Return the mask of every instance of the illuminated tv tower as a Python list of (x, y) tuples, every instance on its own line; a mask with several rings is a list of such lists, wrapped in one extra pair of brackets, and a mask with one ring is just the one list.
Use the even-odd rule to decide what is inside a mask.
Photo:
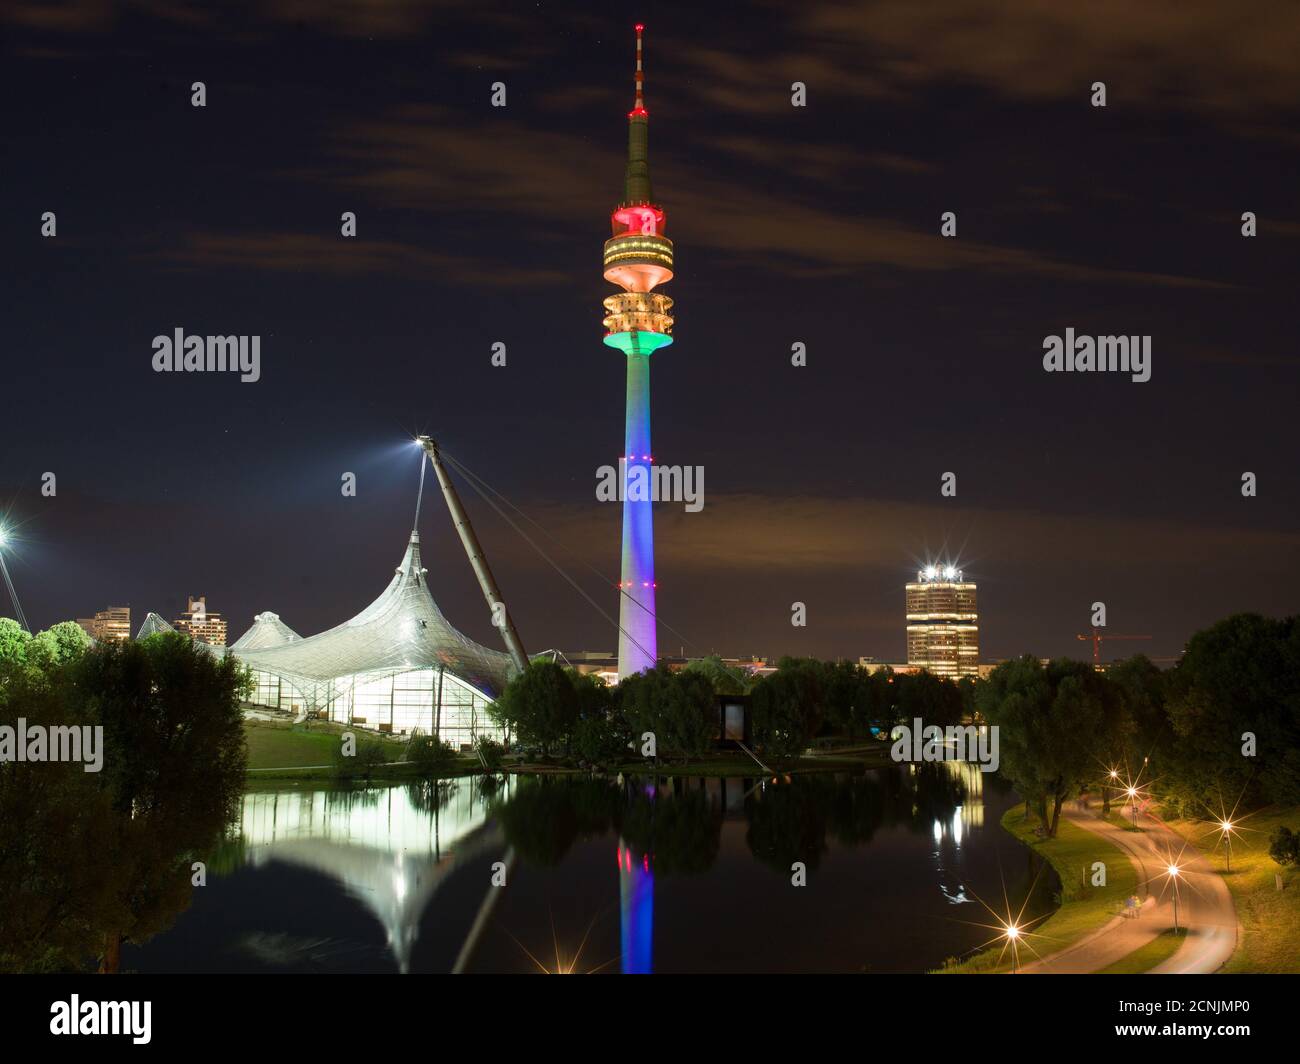
[(637, 25), (634, 109), (629, 112), (628, 153), (623, 198), (611, 216), (613, 236), (604, 245), (604, 278), (624, 290), (605, 299), (605, 344), (623, 352), (627, 360), (625, 444), (621, 471), (624, 489), (620, 599), (620, 629), (618, 668), (620, 678), (654, 667), (657, 655), (653, 527), (649, 387), (650, 355), (673, 342), (672, 299), (652, 290), (673, 278), (673, 244), (664, 235), (664, 210), (654, 204), (648, 169), (648, 117), (643, 98), (642, 25)]

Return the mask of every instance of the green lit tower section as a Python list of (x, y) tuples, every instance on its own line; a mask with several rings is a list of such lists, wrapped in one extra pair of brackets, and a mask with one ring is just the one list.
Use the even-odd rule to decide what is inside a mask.
[(628, 156), (622, 200), (611, 216), (613, 235), (604, 245), (604, 277), (623, 291), (604, 299), (605, 344), (624, 353), (627, 363), (625, 434), (624, 455), (620, 465), (624, 488), (621, 565), (618, 671), (621, 678), (655, 667), (657, 654), (656, 607), (652, 503), (651, 499), (650, 362), (653, 352), (672, 343), (672, 299), (653, 290), (673, 278), (673, 244), (664, 235), (664, 211), (654, 204), (648, 168), (648, 114), (643, 101), (642, 25), (636, 25), (635, 104), (629, 115)]

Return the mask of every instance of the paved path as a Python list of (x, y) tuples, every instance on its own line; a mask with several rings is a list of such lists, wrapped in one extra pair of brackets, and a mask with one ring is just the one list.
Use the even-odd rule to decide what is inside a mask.
[[(1106, 838), (1126, 854), (1137, 872), (1137, 894), (1144, 900), (1138, 917), (1118, 916), (1074, 945), (1021, 968), (1026, 973), (1055, 974), (1095, 972), (1119, 960), (1174, 926), (1174, 894), (1166, 869), (1174, 858), (1179, 866), (1178, 925), (1189, 930), (1186, 940), (1173, 956), (1153, 969), (1152, 974), (1198, 974), (1214, 972), (1226, 962), (1236, 946), (1238, 925), (1231, 896), (1221, 876), (1198, 850), (1151, 815), (1138, 814), (1140, 833), (1123, 830), (1083, 808), (1072, 807), (1061, 811), (1075, 825)], [(1120, 811), (1126, 816), (1132, 815), (1127, 806)]]

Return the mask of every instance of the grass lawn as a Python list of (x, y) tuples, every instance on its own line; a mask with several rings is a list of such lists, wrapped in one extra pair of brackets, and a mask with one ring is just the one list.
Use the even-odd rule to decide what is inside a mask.
[[(1228, 973), (1300, 973), (1300, 869), (1279, 867), (1268, 855), (1269, 836), (1282, 824), (1300, 830), (1300, 807), (1272, 807), (1241, 818), (1239, 831), (1233, 833), (1231, 859), (1232, 870), (1223, 877), (1232, 894), (1241, 928), (1237, 949), (1221, 971)], [(1217, 871), (1225, 868), (1225, 855), (1220, 833), (1207, 821), (1167, 821), (1168, 825), (1203, 851)], [(1276, 890), (1275, 875), (1281, 873), (1285, 890)]]
[[(1001, 827), (1044, 857), (1057, 872), (1062, 884), (1062, 904), (1053, 915), (1031, 929), (1027, 942), (1034, 952), (1021, 949), (1022, 964), (1055, 952), (1073, 944), (1105, 924), (1122, 910), (1124, 899), (1136, 891), (1136, 873), (1128, 857), (1106, 840), (1061, 818), (1056, 839), (1044, 839), (1033, 835), (1039, 819), (1033, 814), (1025, 821), (1021, 807), (1017, 806), (1002, 816)], [(989, 949), (943, 971), (952, 973), (1005, 972), (1010, 970), (1010, 954), (997, 961), (1002, 943), (996, 943)], [(1090, 868), (1094, 861), (1103, 861), (1107, 869), (1107, 886), (1092, 887)]]
[[(349, 729), (336, 724), (313, 722), (309, 729), (304, 726), (246, 720), (244, 729), (248, 752), (248, 769), (300, 768), (309, 766), (333, 766), (335, 753), (339, 748), (342, 734)], [(405, 757), (406, 741), (382, 738), (387, 761), (398, 761)], [(374, 742), (378, 736), (356, 729), (357, 744)], [(270, 774), (258, 771), (257, 776)]]
[(309, 732), (298, 728), (258, 723), (254, 724), (245, 723), (245, 735), (249, 753), (248, 768), (253, 769), (323, 765), (332, 765), (335, 751), (339, 745), (341, 732), (315, 724)]
[(1150, 942), (1134, 951), (1115, 963), (1099, 970), (1096, 974), (1144, 974), (1172, 956), (1186, 939), (1186, 929), (1175, 932), (1170, 929), (1163, 932)]
[[(346, 727), (328, 722), (313, 722), (308, 730), (305, 726), (246, 720), (244, 728), (249, 757), (247, 782), (251, 785), (283, 780), (335, 780), (339, 777), (333, 761)], [(417, 776), (414, 764), (390, 764), (406, 758), (406, 740), (382, 738), (387, 764), (375, 768), (370, 775), (374, 779), (405, 779)], [(438, 774), (439, 778), (460, 776), (480, 771), (480, 763), (476, 757), (463, 755)], [(358, 744), (371, 743), (380, 737), (360, 729), (354, 729)]]

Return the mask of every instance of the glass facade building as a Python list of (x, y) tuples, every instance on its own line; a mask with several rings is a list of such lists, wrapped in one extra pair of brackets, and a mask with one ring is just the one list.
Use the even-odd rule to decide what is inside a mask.
[[(284, 711), (304, 720), (311, 713), (338, 723), (401, 735), (417, 729), (458, 747), (470, 746), (482, 735), (503, 742), (509, 737), (489, 716), (488, 709), (515, 670), (507, 654), (479, 644), (452, 627), (431, 596), (421, 561), (418, 532), (412, 532), (400, 565), (383, 593), (357, 616), (316, 636), (302, 637), (269, 611), (256, 616), (253, 626), (228, 648), (209, 646), (211, 653), (233, 656), (252, 671), (253, 689), (248, 701), (257, 706)], [(140, 630), (140, 638), (172, 627), (151, 613)]]
[(928, 566), (918, 572), (916, 580), (906, 585), (906, 604), (908, 665), (925, 669), (937, 675), (955, 679), (965, 676), (977, 677), (979, 653), (976, 584), (964, 580), (962, 572), (951, 566)]

